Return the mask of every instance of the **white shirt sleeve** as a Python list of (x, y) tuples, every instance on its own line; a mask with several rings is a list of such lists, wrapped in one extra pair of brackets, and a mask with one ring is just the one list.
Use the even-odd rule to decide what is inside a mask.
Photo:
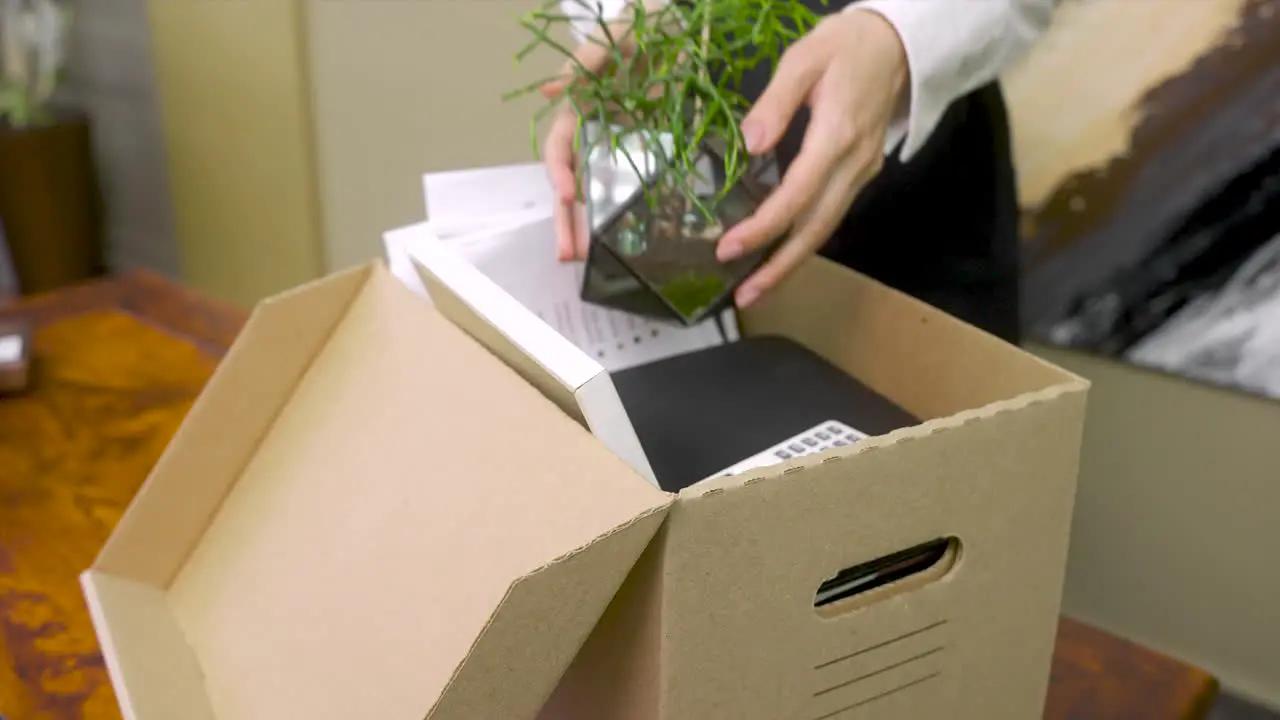
[(587, 37), (598, 30), (601, 20), (608, 21), (618, 18), (625, 8), (628, 0), (560, 0), (560, 6), (565, 16), (571, 18), (571, 25), (575, 39), (579, 43), (585, 41)]
[[(855, 0), (846, 10), (871, 10), (883, 16), (897, 30), (906, 52), (910, 74), (909, 100), (898, 119), (890, 127), (886, 139), (886, 154), (901, 146), (900, 158), (906, 162), (925, 144), (950, 105), (959, 98), (997, 78), (1038, 40), (1050, 23), (1058, 0)], [(629, 0), (561, 0), (562, 11), (572, 19), (576, 38), (580, 42), (598, 28), (599, 19), (615, 19), (621, 14)]]
[(910, 98), (902, 117), (891, 126), (886, 142), (886, 152), (890, 152), (903, 141), (900, 157), (905, 163), (924, 145), (951, 104), (957, 99), (994, 80), (1037, 41), (1051, 21), (1058, 0), (857, 0), (847, 10), (872, 10), (884, 17), (897, 31), (904, 45), (910, 70)]

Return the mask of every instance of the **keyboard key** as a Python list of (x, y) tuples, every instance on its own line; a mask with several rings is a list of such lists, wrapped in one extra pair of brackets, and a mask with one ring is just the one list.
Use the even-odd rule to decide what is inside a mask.
[(805, 453), (805, 447), (799, 443), (793, 443), (787, 447), (793, 452), (798, 453)]
[(802, 442), (811, 447), (814, 447), (818, 445), (818, 441), (811, 437), (806, 437), (808, 438), (803, 438)]
[(818, 431), (816, 434), (817, 438), (823, 441), (830, 440), (831, 436), (830, 434), (824, 431)]
[(779, 450), (774, 454), (779, 458), (785, 460), (789, 459), (793, 456), (786, 450)]
[(843, 429), (838, 426), (834, 425), (827, 426), (828, 431), (835, 435), (840, 435), (844, 433)]

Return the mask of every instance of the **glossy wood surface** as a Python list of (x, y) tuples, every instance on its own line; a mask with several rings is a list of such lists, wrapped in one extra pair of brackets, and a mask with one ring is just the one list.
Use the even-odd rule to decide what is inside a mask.
[(1206, 672), (1085, 624), (1063, 617), (1060, 622), (1045, 716), (1047, 720), (1200, 720), (1206, 716), (1218, 692), (1217, 680)]
[[(133, 274), (0, 308), (0, 317), (24, 317), (35, 323), (36, 382), (27, 395), (0, 399), (0, 713), (12, 720), (116, 720), (120, 717), (76, 578), (88, 566), (246, 318), (241, 310), (216, 305), (155, 276)], [(1217, 688), (1208, 674), (1066, 618), (1061, 623), (1046, 717), (1052, 720), (1178, 720), (1202, 717)]]
[(13, 720), (118, 719), (119, 715), (78, 584), (78, 574), (88, 566), (193, 402), (245, 318), (245, 313), (210, 303), (151, 275), (132, 275), (32, 299), (17, 308), (0, 308), (0, 317), (22, 317), (36, 324), (34, 378), (29, 394), (0, 399), (0, 713)]

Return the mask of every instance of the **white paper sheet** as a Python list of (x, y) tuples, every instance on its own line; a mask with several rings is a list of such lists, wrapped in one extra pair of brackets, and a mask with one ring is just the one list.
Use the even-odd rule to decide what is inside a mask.
[[(562, 263), (556, 256), (554, 226), (551, 216), (552, 193), (541, 165), (516, 165), (424, 175), (424, 187), (432, 232), (453, 247), (482, 272), (608, 370), (613, 371), (739, 339), (735, 310), (723, 313), (724, 335), (714, 321), (687, 328), (589, 304), (580, 299), (584, 268), (581, 262)], [(422, 288), (410, 258), (414, 248), (388, 248), (390, 270), (413, 288)]]
[[(541, 219), (515, 227), (455, 239), (461, 252), (482, 272), (608, 370), (612, 371), (691, 351), (722, 344), (725, 340), (713, 322), (687, 328), (589, 304), (579, 298), (585, 265), (579, 262), (565, 263), (556, 259), (554, 247), (554, 226), (550, 217), (544, 215)], [(736, 340), (736, 326), (725, 330)]]
[(475, 224), (489, 219), (537, 211), (551, 211), (554, 199), (544, 166), (539, 164), (518, 164), (424, 174), (423, 183), (428, 219), (437, 230)]

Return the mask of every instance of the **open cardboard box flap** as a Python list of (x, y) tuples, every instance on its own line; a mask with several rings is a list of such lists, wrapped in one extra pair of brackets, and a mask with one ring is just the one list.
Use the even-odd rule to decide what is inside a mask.
[(261, 304), (82, 582), (125, 715), (130, 719), (333, 718), (534, 718), (660, 524), (671, 501), (504, 365), (376, 264), (318, 281)]

